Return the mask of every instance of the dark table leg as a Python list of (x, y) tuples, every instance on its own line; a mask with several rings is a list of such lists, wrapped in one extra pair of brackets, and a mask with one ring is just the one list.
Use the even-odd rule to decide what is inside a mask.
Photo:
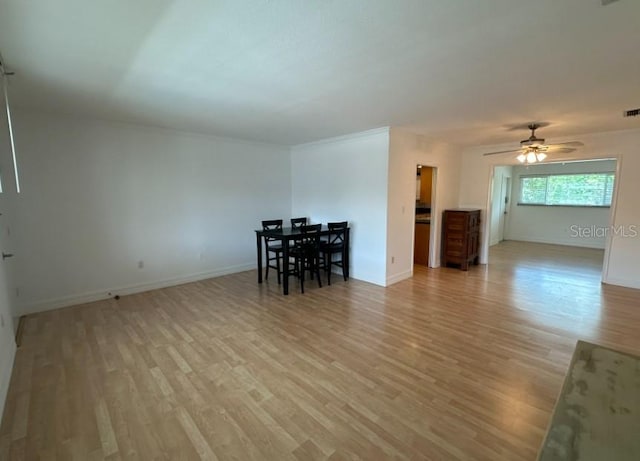
[(347, 228), (345, 236), (346, 236), (345, 241), (345, 251), (346, 251), (343, 264), (345, 267), (343, 268), (347, 279), (349, 278), (350, 256), (350, 229)]
[(262, 283), (262, 235), (258, 233), (256, 233), (257, 253), (257, 258), (258, 280), (258, 284)]
[(282, 240), (283, 256), (283, 294), (288, 296), (289, 290), (289, 241), (286, 237)]

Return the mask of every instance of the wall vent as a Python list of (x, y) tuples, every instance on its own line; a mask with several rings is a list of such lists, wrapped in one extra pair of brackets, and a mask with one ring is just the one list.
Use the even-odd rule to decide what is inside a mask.
[(623, 116), (626, 117), (635, 117), (640, 115), (640, 108), (637, 109), (629, 110), (623, 112)]

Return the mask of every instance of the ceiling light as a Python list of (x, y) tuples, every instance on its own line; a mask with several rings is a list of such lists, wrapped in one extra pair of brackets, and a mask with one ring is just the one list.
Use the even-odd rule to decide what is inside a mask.
[(523, 151), (516, 157), (519, 162), (529, 164), (540, 162), (547, 158), (547, 154), (542, 150), (531, 147)]

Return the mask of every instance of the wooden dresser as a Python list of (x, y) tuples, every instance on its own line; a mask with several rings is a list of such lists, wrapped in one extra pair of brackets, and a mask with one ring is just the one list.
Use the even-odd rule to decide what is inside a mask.
[(479, 258), (480, 210), (476, 209), (451, 209), (444, 211), (443, 215), (442, 262), (442, 266), (455, 265), (459, 265), (462, 270), (468, 270), (469, 263), (478, 264)]

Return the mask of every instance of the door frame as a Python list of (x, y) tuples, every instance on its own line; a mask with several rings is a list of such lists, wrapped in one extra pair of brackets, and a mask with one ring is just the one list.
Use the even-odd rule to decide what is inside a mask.
[[(486, 216), (492, 209), (493, 201), (493, 189), (492, 187), (495, 176), (495, 171), (497, 167), (515, 165), (491, 165), (489, 173), (489, 185), (487, 192), (486, 208), (485, 217), (482, 227), (482, 236), (480, 256), (480, 262), (484, 264), (490, 264), (489, 255), (491, 225), (490, 220)], [(622, 156), (619, 154), (598, 158), (589, 158), (570, 160), (577, 162), (583, 161), (604, 160), (615, 160), (616, 162), (614, 187), (612, 197), (609, 220), (609, 228), (612, 229), (615, 223), (617, 208), (622, 161)], [(612, 232), (608, 232), (605, 242), (602, 271), (601, 269), (601, 283), (607, 283), (608, 277), (610, 254), (612, 239)], [(513, 189), (513, 181), (511, 186)]]
[[(496, 168), (513, 167), (513, 165), (504, 164), (506, 165), (492, 165), (491, 174), (489, 181), (489, 199), (486, 210), (484, 222), (482, 226), (487, 228), (482, 231), (487, 233), (487, 248), (499, 243), (504, 240), (506, 225), (506, 216), (504, 213), (511, 204), (511, 191), (509, 190), (512, 186), (511, 177), (504, 175), (496, 176)], [(494, 212), (499, 213), (497, 224), (494, 233), (493, 224)], [(509, 204), (505, 208), (505, 197), (509, 198)], [(500, 186), (497, 191), (496, 186)], [(499, 208), (494, 211), (494, 207)], [(496, 197), (493, 196), (496, 191)], [(499, 184), (495, 183), (500, 180)]]
[[(434, 165), (422, 163), (416, 163), (416, 171), (419, 165), (421, 167), (432, 168), (431, 202), (431, 210), (429, 244), (428, 259), (427, 267), (432, 268), (439, 267), (438, 254), (438, 247), (435, 242), (437, 234), (437, 228), (439, 224), (437, 204), (437, 189), (438, 167)], [(413, 222), (411, 240), (411, 257), (413, 260), (413, 256), (415, 253), (415, 205), (413, 211)], [(411, 273), (413, 273), (414, 262), (411, 265)]]
[(440, 265), (435, 263), (437, 262), (438, 249), (435, 244), (437, 234), (436, 229), (439, 222), (438, 217), (439, 213), (435, 213), (437, 201), (437, 187), (436, 189), (438, 168), (435, 166), (428, 166), (432, 168), (432, 180), (431, 203), (430, 233), (429, 248), (429, 258), (427, 267), (434, 268)]
[(507, 220), (508, 210), (511, 205), (511, 177), (507, 176), (502, 176), (502, 179), (500, 191), (500, 203), (498, 233), (498, 243), (505, 240), (506, 229), (507, 225)]

